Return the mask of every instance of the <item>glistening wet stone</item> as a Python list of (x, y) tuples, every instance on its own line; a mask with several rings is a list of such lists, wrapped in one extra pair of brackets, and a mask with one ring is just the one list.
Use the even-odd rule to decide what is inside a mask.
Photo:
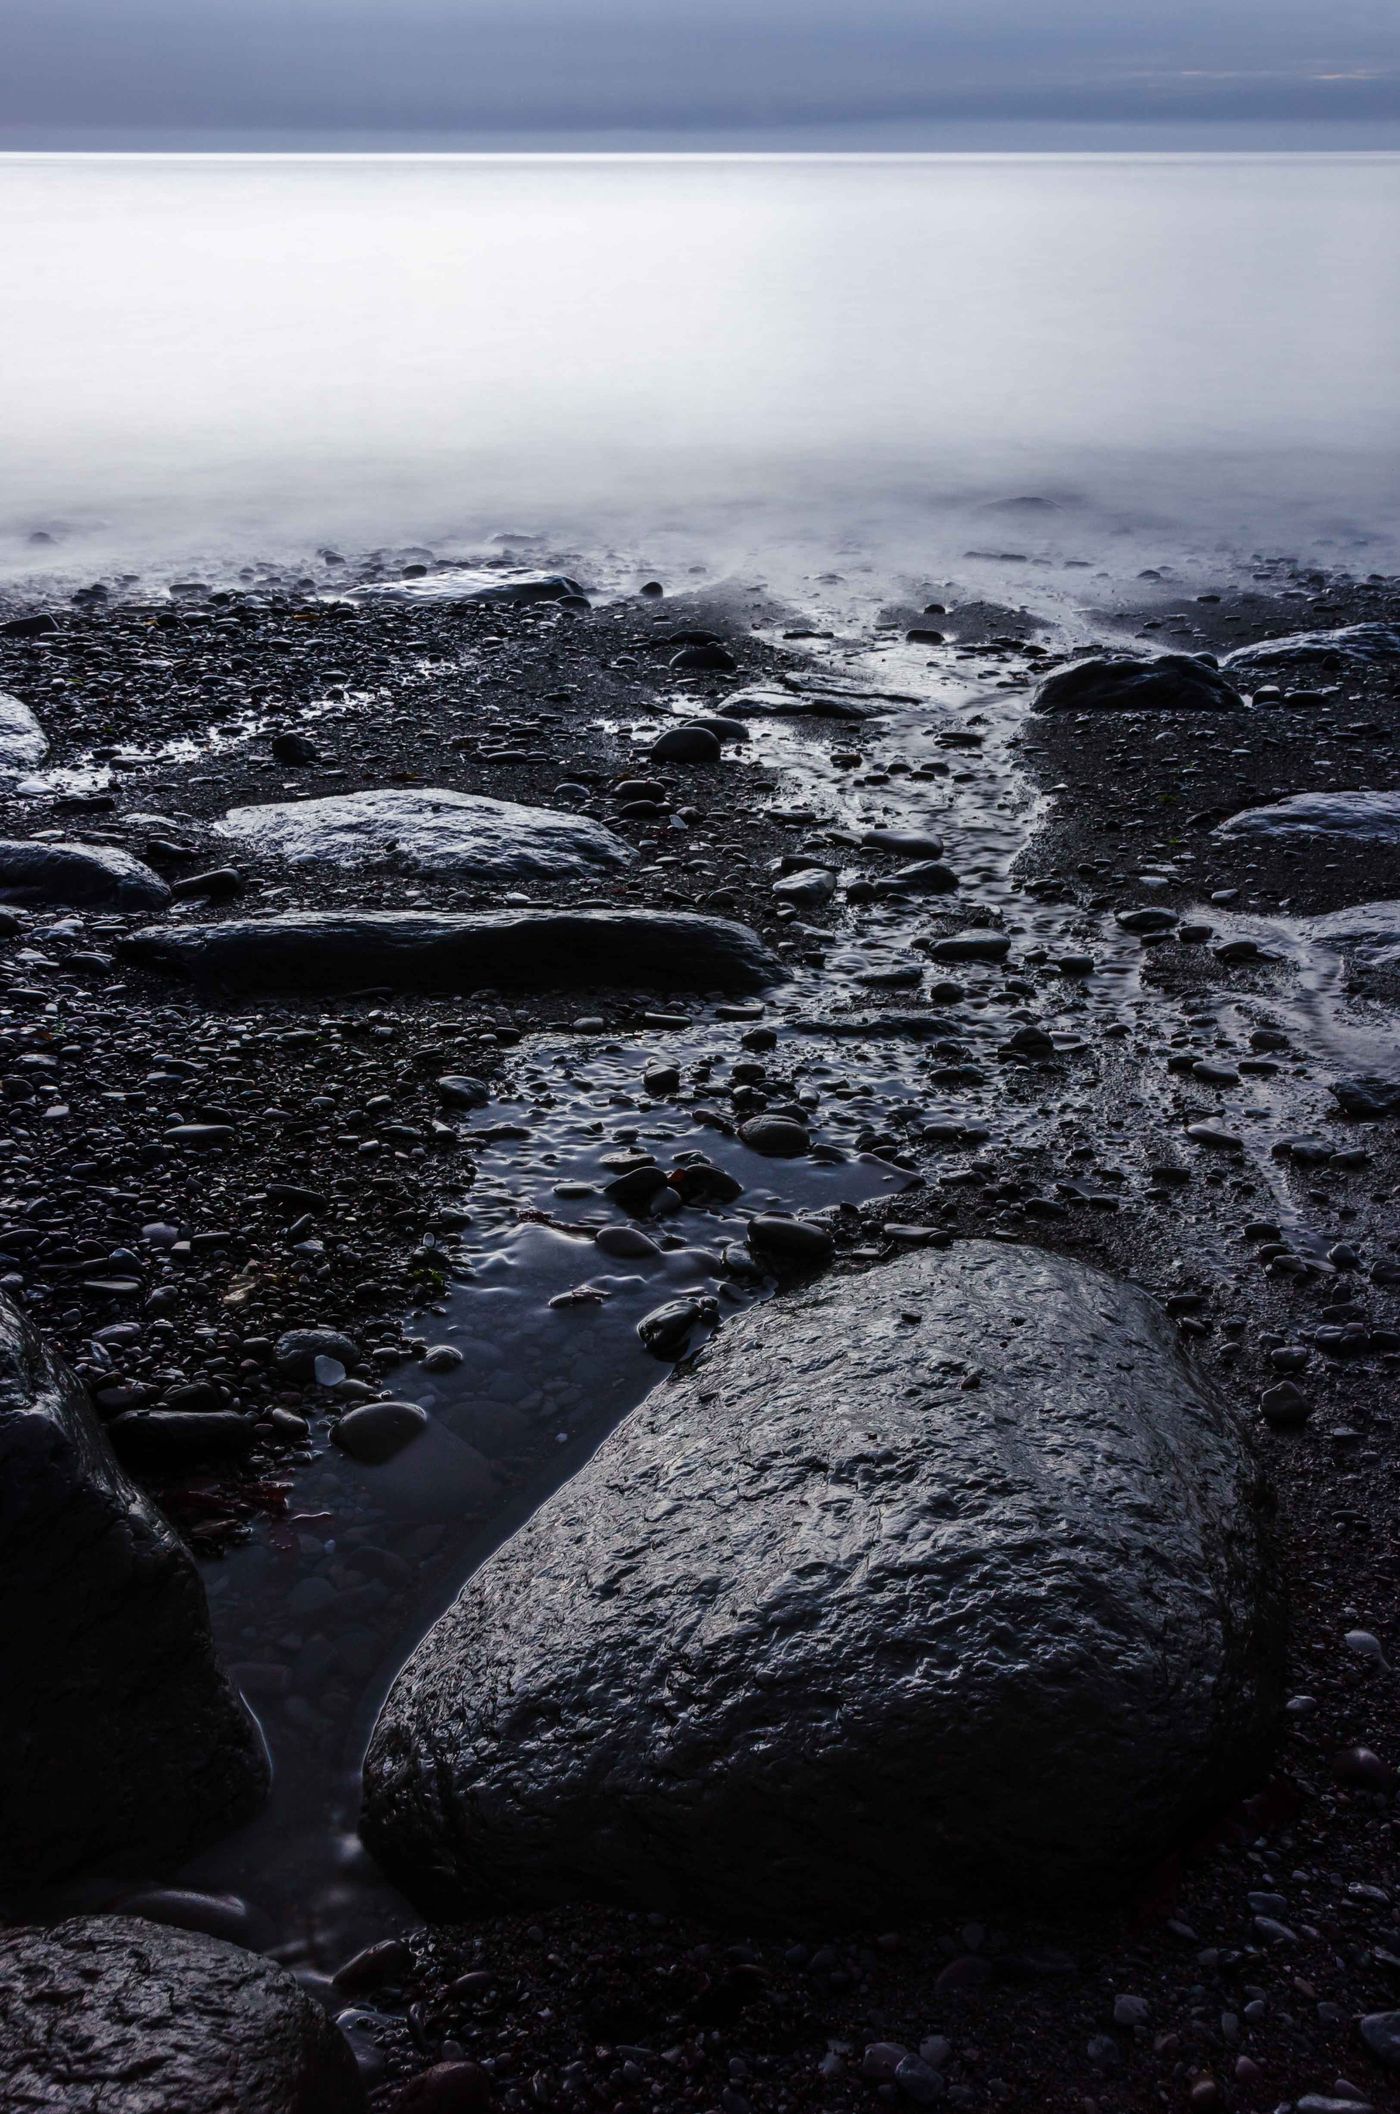
[(595, 985), (689, 990), (758, 991), (784, 980), (787, 972), (748, 927), (688, 912), (540, 911), (469, 913), (420, 911), (290, 913), (211, 924), (146, 928), (121, 943), (121, 951), (132, 961), (196, 979), (265, 990), (298, 986), (327, 990), (352, 990), (380, 984), (403, 990), (460, 990), (499, 986), (556, 989)]
[(220, 831), (249, 852), (300, 863), (355, 868), (389, 861), (410, 870), (475, 879), (541, 881), (588, 877), (618, 871), (632, 860), (631, 847), (599, 824), (564, 812), (445, 790), (385, 789), (304, 801), (234, 808), (225, 815)]
[(0, 1749), (0, 1882), (13, 1889), (104, 1860), (179, 1856), (247, 1818), (266, 1789), (266, 1769), (255, 1730), (215, 1663), (204, 1594), (194, 1562), (163, 1517), (118, 1467), (78, 1380), (48, 1355), (8, 1302), (0, 1298), (0, 1673), (7, 1727)]
[(978, 1899), (1119, 1889), (1243, 1778), (1269, 1735), (1276, 1698), (1277, 1622), (1249, 1452), (1235, 1420), (1182, 1361), (1171, 1326), (1141, 1293), (1082, 1266), (1030, 1250), (970, 1241), (784, 1298), (726, 1327), (684, 1374), (654, 1391), (563, 1489), (477, 1575), (407, 1663), (384, 1707), (366, 1761), (363, 1834), (405, 1890), (433, 1910), (586, 1894), (756, 1918), (920, 1918), (948, 1890), (975, 1882)]
[(271, 2114), (360, 2114), (366, 2103), (349, 2046), (285, 1968), (228, 1942), (128, 1916), (72, 1918), (49, 1930), (19, 1929), (0, 1937), (0, 2101), (8, 2108), (63, 2109), (75, 2114)]
[(1096, 657), (1079, 661), (1047, 678), (1035, 696), (1035, 708), (1040, 711), (1079, 710), (1192, 710), (1242, 707), (1244, 700), (1234, 683), (1209, 663), (1184, 655), (1166, 655), (1153, 659)]
[(99, 907), (135, 911), (163, 909), (171, 900), (171, 890), (153, 870), (126, 851), (112, 846), (11, 839), (0, 841), (0, 900), (37, 906)]
[(1324, 793), (1301, 793), (1277, 802), (1244, 810), (1218, 825), (1215, 835), (1236, 838), (1337, 837), (1360, 843), (1400, 844), (1400, 791), (1359, 790)]
[(28, 768), (41, 761), (48, 752), (47, 737), (32, 710), (19, 699), (7, 693), (0, 693), (0, 773)]

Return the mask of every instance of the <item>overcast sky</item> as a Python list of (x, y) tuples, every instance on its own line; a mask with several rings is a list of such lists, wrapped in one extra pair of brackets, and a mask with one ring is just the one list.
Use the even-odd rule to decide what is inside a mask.
[(1152, 143), (1400, 145), (1400, 0), (0, 0), (0, 146), (293, 144), (514, 145), (926, 145), (1108, 142), (1122, 126)]

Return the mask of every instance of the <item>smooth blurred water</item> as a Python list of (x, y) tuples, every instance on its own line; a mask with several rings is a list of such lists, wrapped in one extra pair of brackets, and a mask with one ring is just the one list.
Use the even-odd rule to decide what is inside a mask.
[(910, 544), (945, 531), (959, 547), (979, 505), (1032, 495), (1060, 502), (1061, 516), (1013, 511), (992, 540), (1159, 525), (1270, 544), (1389, 535), (1400, 484), (1400, 155), (1339, 156), (521, 157), (0, 156), (0, 564), (7, 570), (240, 546), (267, 556), (319, 537), (399, 542), (530, 527), (550, 536), (725, 534), (756, 550), (773, 533), (835, 534), (875, 522)]

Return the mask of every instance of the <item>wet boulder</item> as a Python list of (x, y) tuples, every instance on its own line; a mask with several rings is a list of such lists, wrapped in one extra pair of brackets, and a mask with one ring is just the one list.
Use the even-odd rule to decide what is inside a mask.
[(941, 1902), (1121, 1890), (1250, 1775), (1271, 1735), (1277, 1695), (1278, 1627), (1254, 1473), (1242, 1430), (1183, 1358), (1172, 1325), (1144, 1294), (1075, 1262), (1008, 1245), (969, 1241), (813, 1287), (731, 1320), (687, 1370), (656, 1388), (576, 1475), (484, 1566), (407, 1662), (385, 1703), (366, 1758), (363, 1837), (392, 1876), (431, 1911), (586, 1895), (740, 1920), (917, 1922)]
[(1308, 837), (1341, 838), (1355, 843), (1400, 844), (1400, 791), (1357, 790), (1325, 793), (1301, 793), (1270, 804), (1243, 810), (1216, 826), (1215, 835), (1234, 838), (1290, 839)]
[(1366, 623), (1358, 625), (1296, 633), (1243, 646), (1224, 656), (1222, 666), (1248, 676), (1292, 670), (1340, 669), (1350, 663), (1365, 665), (1400, 658), (1400, 624)]
[(0, 1298), (0, 1690), (5, 1698), (6, 1733), (0, 1745), (0, 1884), (11, 1888), (100, 1863), (187, 1853), (250, 1815), (266, 1788), (266, 1767), (257, 1733), (216, 1664), (203, 1588), (194, 1562), (160, 1513), (118, 1466), (79, 1382), (45, 1351), (12, 1306)]
[(1185, 655), (1166, 655), (1154, 658), (1096, 656), (1075, 663), (1049, 676), (1036, 693), (1035, 708), (1041, 711), (1077, 710), (1188, 710), (1242, 707), (1244, 699), (1232, 681), (1210, 663)]
[(440, 789), (387, 789), (313, 799), (236, 808), (224, 815), (220, 833), (247, 851), (291, 862), (348, 869), (392, 863), (402, 870), (448, 874), (481, 881), (540, 881), (593, 877), (622, 869), (634, 856), (629, 846), (600, 824), (574, 814)]
[(29, 768), (41, 762), (48, 751), (47, 737), (32, 710), (17, 698), (6, 693), (0, 693), (0, 772), (12, 772)]
[(538, 910), (456, 914), (425, 911), (290, 913), (209, 924), (145, 928), (119, 945), (125, 958), (168, 972), (244, 988), (350, 990), (381, 984), (398, 989), (467, 991), (488, 987), (560, 989), (596, 986), (691, 990), (755, 991), (784, 980), (787, 973), (749, 928), (725, 920), (689, 913)]
[(19, 1928), (0, 1936), (0, 2101), (5, 2107), (62, 2110), (62, 2114), (318, 2114), (362, 2114), (366, 2101), (349, 2046), (286, 1968), (227, 1941), (129, 1917), (76, 1917), (48, 1929)]
[(165, 908), (171, 900), (170, 887), (150, 868), (129, 853), (114, 846), (10, 839), (0, 840), (0, 901), (40, 906), (98, 907), (117, 910), (144, 911)]

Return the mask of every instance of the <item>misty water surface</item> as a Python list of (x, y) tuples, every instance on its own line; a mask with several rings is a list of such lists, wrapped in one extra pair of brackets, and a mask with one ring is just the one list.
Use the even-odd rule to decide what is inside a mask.
[(1356, 562), (1355, 534), (1389, 527), (1400, 460), (1400, 155), (1085, 157), (0, 157), (0, 461), (0, 561), (8, 572), (241, 546), (269, 556), (310, 537), (397, 542), (524, 527), (556, 535), (725, 533), (753, 547), (797, 527), (826, 538), (879, 521), (902, 541), (966, 543), (968, 511), (1028, 494), (1057, 501), (1077, 537), (1129, 521), (1281, 545), (1330, 536)]

